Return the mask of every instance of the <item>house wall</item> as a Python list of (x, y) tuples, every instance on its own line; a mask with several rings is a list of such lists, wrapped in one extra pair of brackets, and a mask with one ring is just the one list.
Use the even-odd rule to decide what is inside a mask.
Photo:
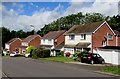
[(59, 38), (54, 39), (54, 46), (56, 46), (60, 44), (65, 40), (65, 36), (63, 34), (58, 37)]
[(74, 48), (64, 48), (64, 56), (68, 51), (72, 56), (75, 52)]
[(21, 45), (24, 46), (28, 46), (28, 43), (26, 42), (22, 42)]
[[(48, 39), (44, 39), (44, 40), (43, 39), (41, 39), (41, 45), (54, 45), (54, 40), (53, 39), (51, 39), (51, 43), (48, 42)], [(44, 40), (46, 40), (44, 41)]]
[(35, 38), (31, 41), (30, 40), (29, 46), (33, 46), (38, 47), (41, 43), (41, 38), (38, 36)]
[(118, 46), (120, 46), (120, 35), (118, 38), (117, 44), (118, 42)]
[(16, 41), (12, 42), (9, 46), (9, 52), (12, 53), (10, 52), (15, 52), (17, 48), (18, 52), (21, 45), (22, 40), (18, 39)]
[(113, 33), (109, 27), (108, 27), (106, 23), (104, 24), (103, 24), (101, 28), (99, 28), (96, 32), (92, 34), (92, 53), (94, 49), (95, 51), (97, 47), (102, 47), (102, 42), (104, 39), (104, 38), (107, 34), (108, 33), (112, 35), (113, 35), (113, 39), (108, 41), (107, 47), (108, 46), (115, 46), (116, 44), (116, 39)]
[(9, 44), (5, 44), (5, 49), (9, 49)]
[(75, 39), (73, 40), (69, 40), (69, 35), (66, 35), (65, 38), (65, 45), (71, 45), (69, 44), (74, 45), (75, 45), (79, 43), (80, 42), (84, 43), (85, 42), (89, 43), (87, 42), (91, 43), (91, 36), (93, 35), (89, 34), (86, 34), (86, 39), (84, 40), (80, 39), (80, 35), (75, 35)]

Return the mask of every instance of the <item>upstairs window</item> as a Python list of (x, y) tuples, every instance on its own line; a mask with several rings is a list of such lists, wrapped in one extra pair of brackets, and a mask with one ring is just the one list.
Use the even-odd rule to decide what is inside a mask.
[(51, 44), (52, 40), (50, 38), (48, 41), (48, 44)]
[(75, 39), (75, 35), (69, 35), (69, 40), (74, 40)]
[(86, 38), (86, 34), (81, 34), (80, 38), (81, 40), (85, 40)]
[(45, 39), (43, 39), (43, 43), (45, 43)]
[(107, 35), (108, 40), (112, 40), (113, 39), (113, 35), (109, 34), (108, 33), (108, 37)]

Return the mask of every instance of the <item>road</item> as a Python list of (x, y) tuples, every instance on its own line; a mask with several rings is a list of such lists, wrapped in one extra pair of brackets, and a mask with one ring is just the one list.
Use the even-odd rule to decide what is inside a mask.
[(10, 78), (11, 76), (11, 78), (14, 77), (113, 77), (113, 76), (102, 74), (94, 72), (96, 70), (100, 68), (96, 67), (79, 65), (69, 64), (54, 62), (47, 61), (37, 60), (32, 59), (28, 58), (23, 58), (19, 57), (21, 58), (17, 57), (19, 58), (3, 58), (2, 61), (3, 64), (2, 65), (3, 72)]

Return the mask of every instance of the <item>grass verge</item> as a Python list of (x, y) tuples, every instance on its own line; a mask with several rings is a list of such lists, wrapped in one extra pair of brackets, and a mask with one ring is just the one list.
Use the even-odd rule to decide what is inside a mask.
[(112, 74), (119, 75), (120, 75), (120, 67), (116, 66), (107, 66), (101, 71), (104, 72)]
[(61, 56), (57, 56), (55, 57), (50, 57), (44, 58), (40, 58), (38, 59), (43, 60), (54, 61), (61, 62), (75, 62), (75, 61), (69, 58)]

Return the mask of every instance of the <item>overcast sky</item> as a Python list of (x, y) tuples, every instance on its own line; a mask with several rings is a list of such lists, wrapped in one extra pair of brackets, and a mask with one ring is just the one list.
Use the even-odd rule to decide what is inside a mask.
[[(4, 26), (10, 29), (11, 30), (19, 30), (21, 29), (25, 31), (30, 31), (31, 29), (30, 25), (34, 25), (36, 30), (38, 30), (43, 27), (45, 26), (43, 25), (50, 23), (55, 20), (61, 17), (61, 16), (65, 16), (71, 14), (80, 12), (87, 13), (91, 13), (95, 12), (96, 13), (100, 13), (106, 16), (110, 16), (117, 15), (118, 13), (118, 2), (114, 0), (109, 0), (105, 2), (103, 1), (105, 0), (89, 0), (89, 2), (86, 2), (86, 0), (81, 0), (81, 2), (78, 2), (78, 0), (73, 0), (65, 2), (56, 2), (55, 0), (51, 0), (51, 2), (32, 2), (14, 2), (16, 1), (9, 2), (5, 1), (0, 4), (0, 13), (2, 13), (2, 18), (0, 22), (0, 25), (1, 23), (3, 27)], [(1, 14), (0, 16), (1, 18)]]

